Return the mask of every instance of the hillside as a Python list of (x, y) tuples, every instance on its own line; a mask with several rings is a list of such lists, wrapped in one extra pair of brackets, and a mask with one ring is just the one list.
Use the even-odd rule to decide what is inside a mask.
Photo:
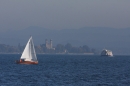
[(28, 27), (28, 28), (20, 30), (15, 30), (7, 31), (3, 33), (0, 33), (0, 42), (1, 44), (18, 45), (19, 42), (21, 45), (25, 45), (30, 35), (32, 35), (34, 40), (34, 42), (36, 45), (45, 43), (45, 39), (49, 39), (48, 40), (52, 39), (53, 41), (53, 45), (55, 46), (57, 44), (65, 44), (70, 43), (74, 46), (88, 45), (88, 46), (99, 49), (106, 48), (110, 49), (115, 51), (118, 50), (126, 52), (126, 51), (130, 50), (129, 45), (130, 47), (130, 38), (129, 40), (130, 34), (130, 28), (120, 29), (108, 28), (92, 27), (88, 27), (77, 29), (71, 29), (53, 30), (47, 29), (40, 27)]

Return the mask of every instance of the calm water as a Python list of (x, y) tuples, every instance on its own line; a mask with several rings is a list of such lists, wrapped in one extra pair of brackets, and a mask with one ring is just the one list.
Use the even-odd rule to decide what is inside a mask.
[(95, 56), (75, 55), (37, 55), (39, 62), (39, 64), (37, 65), (25, 65), (15, 64), (15, 60), (18, 60), (20, 57), (20, 55), (0, 55), (0, 86), (129, 86), (130, 84), (130, 56), (125, 56), (105, 57)]

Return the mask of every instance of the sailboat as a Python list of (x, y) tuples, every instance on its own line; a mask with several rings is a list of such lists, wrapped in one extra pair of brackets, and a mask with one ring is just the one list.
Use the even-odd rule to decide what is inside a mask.
[(33, 42), (32, 36), (31, 36), (27, 43), (25, 48), (23, 52), (19, 61), (17, 59), (16, 63), (21, 64), (38, 64), (38, 62), (35, 50)]

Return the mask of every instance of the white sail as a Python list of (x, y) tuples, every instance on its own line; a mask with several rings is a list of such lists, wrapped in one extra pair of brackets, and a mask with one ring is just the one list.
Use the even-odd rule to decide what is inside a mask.
[(26, 46), (21, 57), (21, 59), (24, 59), (26, 61), (37, 61), (37, 59), (34, 46), (32, 37), (30, 37), (29, 41), (28, 41)]

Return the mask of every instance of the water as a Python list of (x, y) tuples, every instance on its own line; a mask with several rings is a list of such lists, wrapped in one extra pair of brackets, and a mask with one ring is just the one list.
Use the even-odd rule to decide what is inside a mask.
[(20, 55), (13, 55), (7, 54), (9, 55), (0, 55), (1, 60), (0, 61), (0, 86), (126, 86), (130, 85), (130, 56), (125, 56), (105, 57), (95, 56), (77, 55), (37, 55), (39, 62), (39, 64), (37, 65), (25, 65), (15, 64), (15, 60), (18, 60), (20, 57)]

